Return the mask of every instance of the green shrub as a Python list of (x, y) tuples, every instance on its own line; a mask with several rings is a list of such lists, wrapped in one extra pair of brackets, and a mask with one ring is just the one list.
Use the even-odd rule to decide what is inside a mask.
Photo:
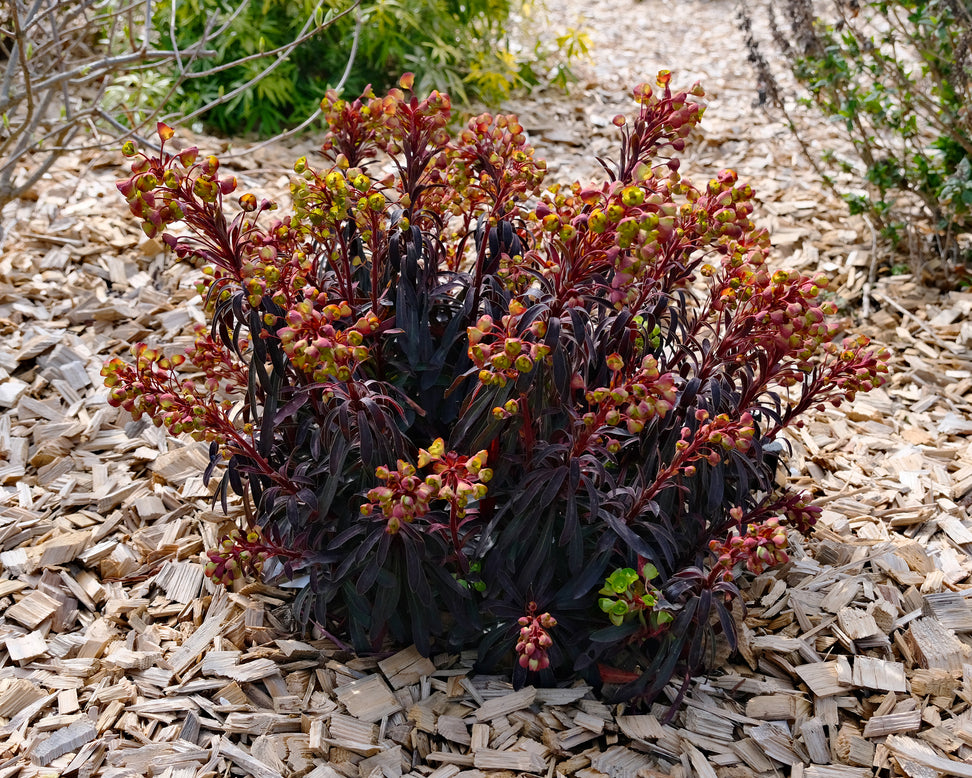
[[(177, 257), (203, 266), (200, 284), (212, 322), (186, 356), (166, 355), (161, 345), (136, 345), (131, 363), (114, 357), (103, 370), (111, 404), (211, 444), (207, 478), (224, 465), (217, 496), (242, 495), (252, 522), (208, 553), (207, 574), (226, 584), (256, 573), (306, 577), (295, 602), (299, 616), (349, 638), (360, 652), (414, 641), (422, 651), (478, 647), (483, 667), (515, 659), (515, 679), (545, 682), (577, 672), (614, 685), (617, 697), (656, 696), (673, 675), (688, 679), (720, 630), (734, 638), (732, 600), (740, 574), (785, 562), (788, 533), (807, 533), (817, 514), (807, 495), (776, 487), (777, 435), (812, 407), (840, 403), (884, 381), (885, 362), (861, 337), (837, 342), (832, 304), (821, 299), (826, 279), (768, 267), (769, 235), (751, 222), (754, 191), (726, 170), (700, 188), (680, 178), (677, 154), (702, 115), (701, 88), (673, 94), (662, 71), (657, 88), (638, 86), (635, 118), (615, 117), (622, 145), (605, 184), (542, 186), (545, 171), (515, 116), (475, 116), (457, 137), (449, 137), (449, 97), (410, 95), (411, 78), (382, 99), (369, 92), (353, 102), (328, 93), (322, 168), (297, 160), (293, 213), (276, 217), (274, 204), (246, 192), (226, 217), (236, 180), (221, 173), (217, 158), (165, 150), (173, 130), (160, 126), (161, 155), (126, 147), (133, 173), (118, 185), (148, 236), (162, 235)], [(393, 156), (396, 174), (382, 179), (372, 163), (381, 152)], [(163, 231), (176, 222), (189, 230), (182, 238)]]
[[(418, 89), (444, 89), (463, 102), (476, 98), (490, 102), (506, 96), (512, 88), (537, 82), (534, 62), (546, 54), (542, 47), (515, 57), (510, 52), (505, 28), (510, 15), (520, 4), (515, 0), (365, 0), (359, 9), (338, 17), (326, 30), (303, 43), (287, 60), (257, 84), (203, 115), (207, 125), (229, 136), (254, 131), (271, 135), (284, 127), (296, 125), (313, 113), (326, 89), (341, 78), (354, 46), (355, 54), (345, 89), (355, 95), (371, 83), (378, 90), (391, 86), (403, 70), (415, 71)], [(221, 37), (216, 57), (199, 61), (198, 68), (210, 70), (225, 62), (275, 48), (295, 39), (319, 5), (315, 0), (253, 0), (232, 23), (228, 34)], [(193, 80), (181, 91), (189, 111), (243, 85), (268, 65), (262, 57), (242, 66)], [(176, 12), (178, 36), (197, 37), (212, 14), (227, 15), (236, 4), (221, 0), (177, 0)], [(168, 34), (172, 0), (159, 4), (156, 27)], [(325, 0), (328, 13), (335, 16), (351, 5), (345, 0)], [(558, 42), (564, 50), (578, 41), (574, 38)], [(562, 67), (557, 73), (562, 81), (566, 72)]]
[[(914, 227), (916, 206), (940, 239), (939, 250), (954, 257), (960, 245), (958, 237), (969, 232), (972, 201), (972, 137), (969, 45), (972, 40), (972, 7), (967, 0), (875, 0), (833, 3), (833, 16), (821, 15), (812, 0), (771, 0), (768, 6), (773, 38), (801, 89), (803, 102), (840, 122), (862, 165), (857, 167), (831, 154), (815, 161), (832, 172), (864, 169), (850, 191), (843, 192), (853, 212), (870, 214), (886, 235), (897, 243), (906, 231)], [(758, 69), (764, 94), (785, 110), (785, 97), (752, 32), (751, 20), (746, 20), (752, 59)], [(808, 128), (788, 112), (789, 123), (802, 136)]]

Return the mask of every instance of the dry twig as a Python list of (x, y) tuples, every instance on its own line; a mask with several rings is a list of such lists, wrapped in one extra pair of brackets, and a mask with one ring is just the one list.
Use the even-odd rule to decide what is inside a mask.
[[(289, 44), (200, 71), (195, 67), (200, 59), (213, 57), (219, 40), (250, 0), (243, 0), (230, 15), (210, 18), (200, 38), (187, 47), (177, 44), (173, 9), (167, 40), (160, 40), (153, 26), (155, 0), (8, 0), (0, 13), (0, 207), (28, 192), (65, 151), (113, 146), (130, 136), (149, 146), (153, 144), (139, 134), (160, 119), (172, 124), (188, 121), (227, 101), (268, 75), (301, 44), (359, 5), (354, 1), (337, 16), (318, 17), (325, 0), (318, 2), (297, 37)], [(268, 59), (268, 65), (250, 81), (187, 115), (163, 113), (167, 103), (184, 81), (242, 65), (260, 57)], [(154, 69), (162, 70), (168, 77), (166, 94), (151, 106), (131, 106), (126, 109), (111, 109), (110, 88), (122, 86), (124, 77)]]

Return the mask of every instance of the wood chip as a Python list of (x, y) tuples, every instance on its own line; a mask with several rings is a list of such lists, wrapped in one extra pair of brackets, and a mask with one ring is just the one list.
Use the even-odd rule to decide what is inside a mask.
[(34, 630), (43, 622), (52, 616), (58, 609), (60, 603), (42, 592), (35, 590), (8, 608), (5, 613), (6, 618), (16, 621), (29, 629)]
[(793, 720), (809, 715), (810, 705), (804, 698), (791, 695), (768, 695), (752, 697), (746, 704), (746, 716), (755, 719), (772, 721), (787, 720)]
[(865, 723), (864, 736), (870, 738), (882, 737), (892, 733), (912, 732), (917, 730), (921, 724), (921, 710), (916, 710), (899, 713), (893, 713), (881, 716), (874, 716)]
[(819, 662), (797, 666), (794, 671), (807, 685), (816, 697), (823, 697), (845, 693), (850, 683), (851, 671), (849, 664), (844, 656), (830, 662)]
[(953, 631), (947, 628), (935, 618), (923, 617), (912, 622), (906, 634), (906, 640), (911, 648), (918, 663), (923, 667), (930, 669), (941, 669), (956, 673), (961, 671), (969, 651), (958, 639)]
[(0, 682), (0, 718), (10, 719), (18, 712), (38, 701), (46, 699), (48, 695), (34, 683), (26, 679), (18, 679), (2, 678)]
[(48, 765), (59, 757), (76, 750), (83, 745), (93, 740), (98, 735), (95, 726), (88, 718), (81, 718), (70, 725), (53, 733), (49, 738), (38, 745), (31, 753), (32, 760), (38, 764), (44, 766)]
[(491, 721), (500, 717), (508, 715), (513, 712), (527, 708), (532, 705), (536, 697), (536, 689), (531, 686), (509, 694), (486, 701), (475, 713), (475, 719), (479, 722)]
[(904, 664), (897, 662), (890, 662), (866, 656), (859, 656), (854, 659), (853, 676), (853, 684), (871, 689), (898, 692), (906, 692), (906, 680)]
[(956, 592), (942, 592), (925, 595), (923, 603), (923, 614), (937, 619), (943, 626), (956, 632), (972, 632), (972, 606), (967, 598)]
[(437, 670), (433, 662), (420, 654), (414, 645), (378, 663), (379, 668), (385, 676), (392, 688), (396, 690), (418, 682), (422, 677), (430, 675)]
[(375, 722), (402, 709), (400, 704), (383, 679), (378, 675), (370, 675), (335, 689), (335, 694), (340, 702), (345, 705), (351, 715), (365, 722)]
[(886, 746), (897, 759), (905, 758), (943, 774), (960, 778), (972, 778), (972, 765), (965, 762), (956, 761), (936, 752), (933, 748), (913, 738), (891, 734), (885, 741)]
[(218, 753), (226, 757), (237, 766), (244, 770), (246, 774), (255, 778), (283, 778), (280, 773), (270, 768), (242, 748), (236, 745), (224, 736), (219, 743)]
[(475, 752), (473, 758), (473, 764), (476, 768), (487, 770), (497, 769), (512, 770), (536, 774), (546, 771), (547, 766), (544, 760), (535, 753), (526, 751), (501, 751), (486, 749), (480, 749)]

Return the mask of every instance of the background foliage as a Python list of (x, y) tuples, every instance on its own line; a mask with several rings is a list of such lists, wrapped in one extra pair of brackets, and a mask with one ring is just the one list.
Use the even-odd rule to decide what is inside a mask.
[[(809, 0), (773, 0), (766, 7), (773, 44), (783, 56), (784, 66), (801, 88), (800, 101), (841, 124), (858, 158), (842, 160), (837, 154), (810, 152), (809, 125), (786, 108), (787, 97), (753, 33), (752, 19), (743, 19), (749, 34), (751, 57), (759, 73), (761, 94), (786, 112), (792, 128), (804, 139), (804, 146), (831, 184), (837, 171), (854, 173), (853, 183), (842, 192), (853, 213), (869, 214), (887, 238), (920, 254), (934, 253), (954, 259), (969, 252), (962, 237), (969, 232), (972, 201), (972, 124), (970, 120), (970, 43), (972, 39), (972, 4), (965, 0), (838, 0), (826, 3)], [(928, 244), (921, 233), (933, 233), (937, 243)]]
[[(285, 63), (239, 96), (204, 115), (207, 125), (230, 136), (255, 131), (267, 135), (297, 124), (313, 113), (329, 85), (334, 85), (341, 76), (354, 47), (355, 57), (345, 85), (349, 93), (357, 94), (369, 83), (377, 89), (388, 89), (403, 70), (415, 71), (419, 89), (447, 91), (463, 104), (475, 99), (493, 102), (508, 95), (511, 89), (536, 83), (544, 74), (564, 84), (569, 77), (568, 58), (584, 53), (585, 41), (575, 30), (569, 30), (549, 47), (538, 41), (534, 48), (512, 53), (508, 25), (512, 13), (528, 14), (532, 7), (517, 0), (365, 0), (356, 11), (337, 20), (327, 30), (302, 44)], [(310, 15), (340, 12), (350, 7), (348, 0), (264, 0), (254, 3), (237, 16), (220, 42), (215, 59), (199, 65), (209, 70), (220, 63), (272, 49), (294, 39)], [(178, 37), (197, 37), (215, 13), (227, 14), (235, 4), (222, 0), (169, 0), (160, 4), (155, 23), (160, 31), (169, 31), (173, 1)], [(187, 111), (245, 83), (263, 63), (258, 59), (245, 68), (216, 72), (187, 84), (181, 92)]]

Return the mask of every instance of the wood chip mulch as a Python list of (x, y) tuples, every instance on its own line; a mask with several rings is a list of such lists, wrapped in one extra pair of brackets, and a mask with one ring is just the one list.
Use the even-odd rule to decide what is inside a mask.
[[(778, 262), (808, 271), (822, 269), (834, 278), (847, 332), (863, 332), (894, 351), (890, 383), (847, 406), (818, 413), (790, 436), (789, 479), (820, 495), (824, 515), (808, 541), (792, 537), (792, 562), (752, 581), (739, 654), (717, 657), (717, 672), (692, 682), (683, 707), (669, 722), (664, 699), (644, 713), (606, 706), (586, 687), (513, 690), (508, 678), (473, 674), (471, 655), (422, 657), (413, 649), (367, 659), (293, 630), (287, 590), (253, 582), (228, 591), (205, 580), (201, 558), (235, 518), (212, 510), (201, 478), (206, 450), (108, 407), (99, 372), (104, 360), (142, 339), (186, 345), (202, 313), (191, 269), (171, 265), (158, 243), (142, 238), (112, 186), (119, 161), (114, 154), (68, 156), (37, 189), (38, 200), (14, 203), (1, 214), (8, 234), (0, 251), (0, 778), (43, 776), (202, 778), (208, 776), (340, 778), (471, 778), (520, 775), (601, 778), (790, 776), (854, 778), (876, 775), (972, 776), (972, 354), (972, 293), (929, 288), (909, 276), (870, 275), (882, 259), (867, 227), (809, 184), (795, 160), (747, 171), (762, 194), (762, 219), (775, 237)], [(732, 113), (709, 122), (694, 165), (704, 170), (752, 151), (736, 143)], [(522, 112), (544, 155), (570, 170), (573, 144), (542, 139), (561, 96), (528, 101)], [(288, 151), (238, 161), (243, 181), (282, 188)], [(581, 83), (578, 105), (602, 104), (605, 117), (616, 93)], [(766, 123), (763, 138), (792, 151), (780, 128)], [(692, 1), (699, 13), (718, 14), (717, 4)], [(631, 5), (648, 14), (658, 3)]]

